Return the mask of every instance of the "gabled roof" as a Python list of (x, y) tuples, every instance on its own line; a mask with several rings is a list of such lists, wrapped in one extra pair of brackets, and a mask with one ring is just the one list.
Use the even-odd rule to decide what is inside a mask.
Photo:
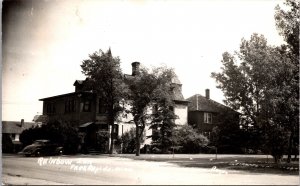
[(75, 80), (75, 83), (74, 81), (73, 86), (74, 86), (78, 85), (76, 84), (83, 85), (89, 82), (90, 80), (90, 78), (86, 78), (85, 80)]
[(190, 102), (188, 107), (188, 111), (198, 111), (215, 112), (220, 112), (226, 110), (230, 110), (236, 112), (230, 108), (224, 105), (213, 100), (206, 98), (206, 97), (199, 94), (196, 94), (192, 96), (186, 99), (186, 100)]
[(73, 85), (75, 86), (75, 85), (79, 84), (83, 84), (85, 80), (76, 80)]
[(21, 122), (19, 121), (2, 121), (2, 133), (17, 134), (23, 133), (22, 132), (23, 130), (28, 129), (36, 125), (36, 123), (32, 122), (24, 122), (24, 124), (25, 125), (21, 126)]

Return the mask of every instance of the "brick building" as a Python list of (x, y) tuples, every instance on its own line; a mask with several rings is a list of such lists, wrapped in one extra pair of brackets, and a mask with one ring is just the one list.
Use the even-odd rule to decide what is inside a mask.
[(221, 124), (225, 121), (225, 117), (230, 118), (232, 123), (235, 127), (239, 127), (239, 113), (226, 106), (215, 101), (211, 99), (210, 98), (210, 90), (206, 88), (205, 92), (205, 96), (199, 95), (201, 94), (196, 94), (186, 99), (189, 103), (188, 110), (188, 123), (198, 129), (200, 132), (209, 137), (211, 133), (213, 128)]

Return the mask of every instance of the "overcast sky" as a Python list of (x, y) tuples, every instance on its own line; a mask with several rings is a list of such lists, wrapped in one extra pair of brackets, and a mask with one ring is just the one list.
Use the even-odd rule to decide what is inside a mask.
[(217, 88), (214, 79), (210, 78), (211, 72), (220, 71), (222, 53), (226, 51), (232, 52), (239, 49), (240, 42), (243, 37), (248, 39), (253, 32), (265, 35), (271, 45), (278, 45), (283, 42), (275, 28), (274, 13), (275, 6), (284, 2), (275, 0), (244, 0), (234, 1), (200, 0), (190, 1), (178, 0), (150, 1), (132, 0), (115, 1), (95, 0), (44, 0), (34, 1), (28, 0), (3, 4), (3, 27), (2, 102), (2, 120), (13, 120), (18, 121), (23, 118), (27, 121), (31, 121), (37, 112), (42, 113), (42, 102), (37, 99), (73, 92), (75, 89), (73, 84), (76, 79), (85, 79), (80, 67), (82, 60), (88, 58), (88, 54), (101, 49), (105, 51), (110, 47), (114, 56), (119, 56), (121, 60), (121, 66), (124, 73), (131, 74), (131, 62), (138, 61), (146, 67), (165, 65), (174, 68), (183, 86), (183, 96), (187, 98), (197, 93), (204, 95), (206, 87), (210, 89), (211, 98), (221, 103), (224, 98), (222, 92)]

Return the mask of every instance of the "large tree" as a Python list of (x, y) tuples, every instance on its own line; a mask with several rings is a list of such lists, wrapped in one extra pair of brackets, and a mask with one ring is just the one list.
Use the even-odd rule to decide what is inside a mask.
[(216, 121), (217, 125), (217, 126), (212, 129), (212, 132), (209, 139), (210, 143), (210, 145), (214, 146), (216, 148), (216, 152), (223, 153), (240, 153), (242, 152), (242, 148), (245, 144), (244, 139), (242, 132), (239, 127), (239, 113), (234, 112), (231, 110), (227, 109), (222, 112), (218, 113), (218, 118), (220, 118)]
[[(295, 128), (298, 122), (298, 109), (299, 87), (297, 86), (299, 82), (298, 75), (298, 68), (296, 64), (290, 56), (285, 46), (275, 47), (269, 46), (266, 39), (261, 35), (253, 34), (249, 40), (242, 39), (239, 51), (234, 55), (224, 52), (222, 61), (223, 65), (221, 73), (212, 73), (212, 77), (219, 83), (218, 88), (221, 88), (224, 93), (226, 99), (226, 103), (235, 109), (241, 112), (244, 118), (244, 123), (246, 128), (251, 128), (251, 134), (269, 141), (271, 143), (261, 144), (261, 147), (267, 144), (266, 148), (275, 158), (275, 160), (279, 160), (278, 154), (283, 154), (284, 148), (274, 150), (275, 146), (270, 144), (280, 138), (291, 136), (294, 138)], [(274, 136), (273, 133), (281, 134), (281, 136)], [(282, 144), (282, 146), (287, 146), (287, 144)]]
[(114, 147), (114, 136), (115, 138), (114, 129), (114, 123), (121, 109), (120, 105), (119, 107), (120, 102), (123, 98), (124, 93), (125, 85), (123, 81), (123, 75), (120, 66), (120, 59), (117, 57), (113, 57), (110, 48), (106, 53), (101, 50), (99, 52), (95, 52), (89, 55), (89, 59), (83, 60), (81, 67), (82, 69), (82, 73), (86, 75), (89, 81), (88, 82), (92, 88), (92, 89), (96, 94), (102, 101), (103, 105), (107, 108), (108, 118), (108, 122), (111, 127), (111, 140), (110, 153), (113, 153)]
[[(285, 147), (288, 146), (288, 163), (291, 158), (292, 147), (297, 145), (299, 138), (299, 56), (299, 1), (291, 0), (287, 0), (284, 9), (277, 5), (275, 15), (276, 25), (280, 35), (283, 36), (286, 43), (277, 47), (269, 46), (266, 39), (262, 36), (254, 34), (249, 41), (243, 39), (239, 50), (234, 56), (227, 52), (223, 54), (223, 65), (221, 73), (212, 73), (212, 77), (216, 79), (226, 98), (226, 103), (242, 113), (244, 117), (243, 120), (246, 127), (251, 127), (250, 135), (255, 134), (256, 140), (258, 136), (265, 140), (264, 149), (273, 154), (276, 162), (286, 151)], [(281, 143), (276, 142), (281, 141)]]
[[(133, 119), (136, 126), (136, 156), (140, 156), (140, 140), (146, 126), (147, 122), (151, 122), (154, 118), (151, 110), (154, 105), (161, 111), (168, 107), (172, 105), (171, 97), (171, 83), (174, 73), (172, 69), (165, 68), (155, 68), (151, 71), (145, 68), (140, 69), (140, 71), (137, 75), (132, 78), (128, 79), (129, 91), (129, 96), (128, 98), (130, 105), (129, 113), (133, 114)], [(155, 120), (161, 122), (167, 120), (164, 118), (160, 118), (159, 120), (156, 116)], [(158, 117), (162, 117), (161, 113)]]
[[(276, 118), (277, 121), (281, 121), (290, 134), (288, 149), (288, 163), (291, 159), (292, 148), (299, 145), (299, 102), (299, 42), (300, 10), (300, 1), (296, 0), (287, 0), (285, 3), (285, 7), (281, 8), (279, 5), (274, 9), (276, 10), (275, 15), (276, 25), (280, 35), (282, 35), (287, 44), (282, 46), (280, 52), (281, 56), (280, 60), (284, 65), (284, 69), (281, 69), (280, 73), (278, 77), (272, 82), (276, 85), (275, 90), (277, 88), (277, 94), (283, 98), (279, 100), (275, 103), (277, 109), (279, 113)], [(287, 115), (284, 113), (288, 113)], [(295, 150), (298, 151), (299, 149)]]
[(260, 121), (263, 119), (261, 109), (262, 102), (264, 101), (264, 96), (263, 94), (267, 87), (265, 86), (268, 79), (267, 80), (269, 61), (269, 53), (270, 49), (267, 45), (266, 39), (262, 36), (254, 34), (249, 41), (242, 39), (240, 50), (236, 56), (226, 52), (223, 55), (222, 63), (223, 65), (221, 73), (212, 73), (212, 77), (215, 78), (219, 85), (217, 86), (223, 91), (225, 98), (225, 103), (234, 109), (240, 111), (249, 123), (244, 124), (258, 126), (263, 123)]
[(152, 142), (160, 147), (162, 153), (167, 153), (170, 148), (173, 144), (172, 138), (176, 127), (175, 121), (178, 117), (174, 112), (175, 105), (173, 97), (172, 89), (176, 87), (172, 84), (172, 79), (175, 78), (175, 74), (172, 69), (169, 69), (165, 67), (160, 67), (155, 69), (153, 73), (156, 74), (158, 87), (154, 93), (154, 98), (152, 102), (153, 103), (151, 119), (151, 126), (150, 128), (157, 132), (152, 135)]
[(162, 153), (168, 153), (169, 149), (174, 145), (172, 138), (174, 134), (176, 126), (175, 121), (178, 117), (179, 116), (176, 116), (172, 108), (174, 108), (174, 103), (164, 99), (158, 102), (160, 103), (154, 106), (155, 112), (153, 112), (151, 126), (150, 128), (154, 131), (150, 137), (152, 137), (152, 144), (154, 144), (159, 147)]

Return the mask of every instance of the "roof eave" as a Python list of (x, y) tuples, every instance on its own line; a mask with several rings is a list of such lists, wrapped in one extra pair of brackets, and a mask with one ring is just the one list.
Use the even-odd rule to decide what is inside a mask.
[(94, 92), (86, 91), (77, 91), (79, 92), (75, 92), (64, 94), (59, 95), (50, 97), (42, 98), (38, 100), (40, 101), (44, 101), (56, 98), (58, 98), (72, 95), (83, 94), (94, 94)]

